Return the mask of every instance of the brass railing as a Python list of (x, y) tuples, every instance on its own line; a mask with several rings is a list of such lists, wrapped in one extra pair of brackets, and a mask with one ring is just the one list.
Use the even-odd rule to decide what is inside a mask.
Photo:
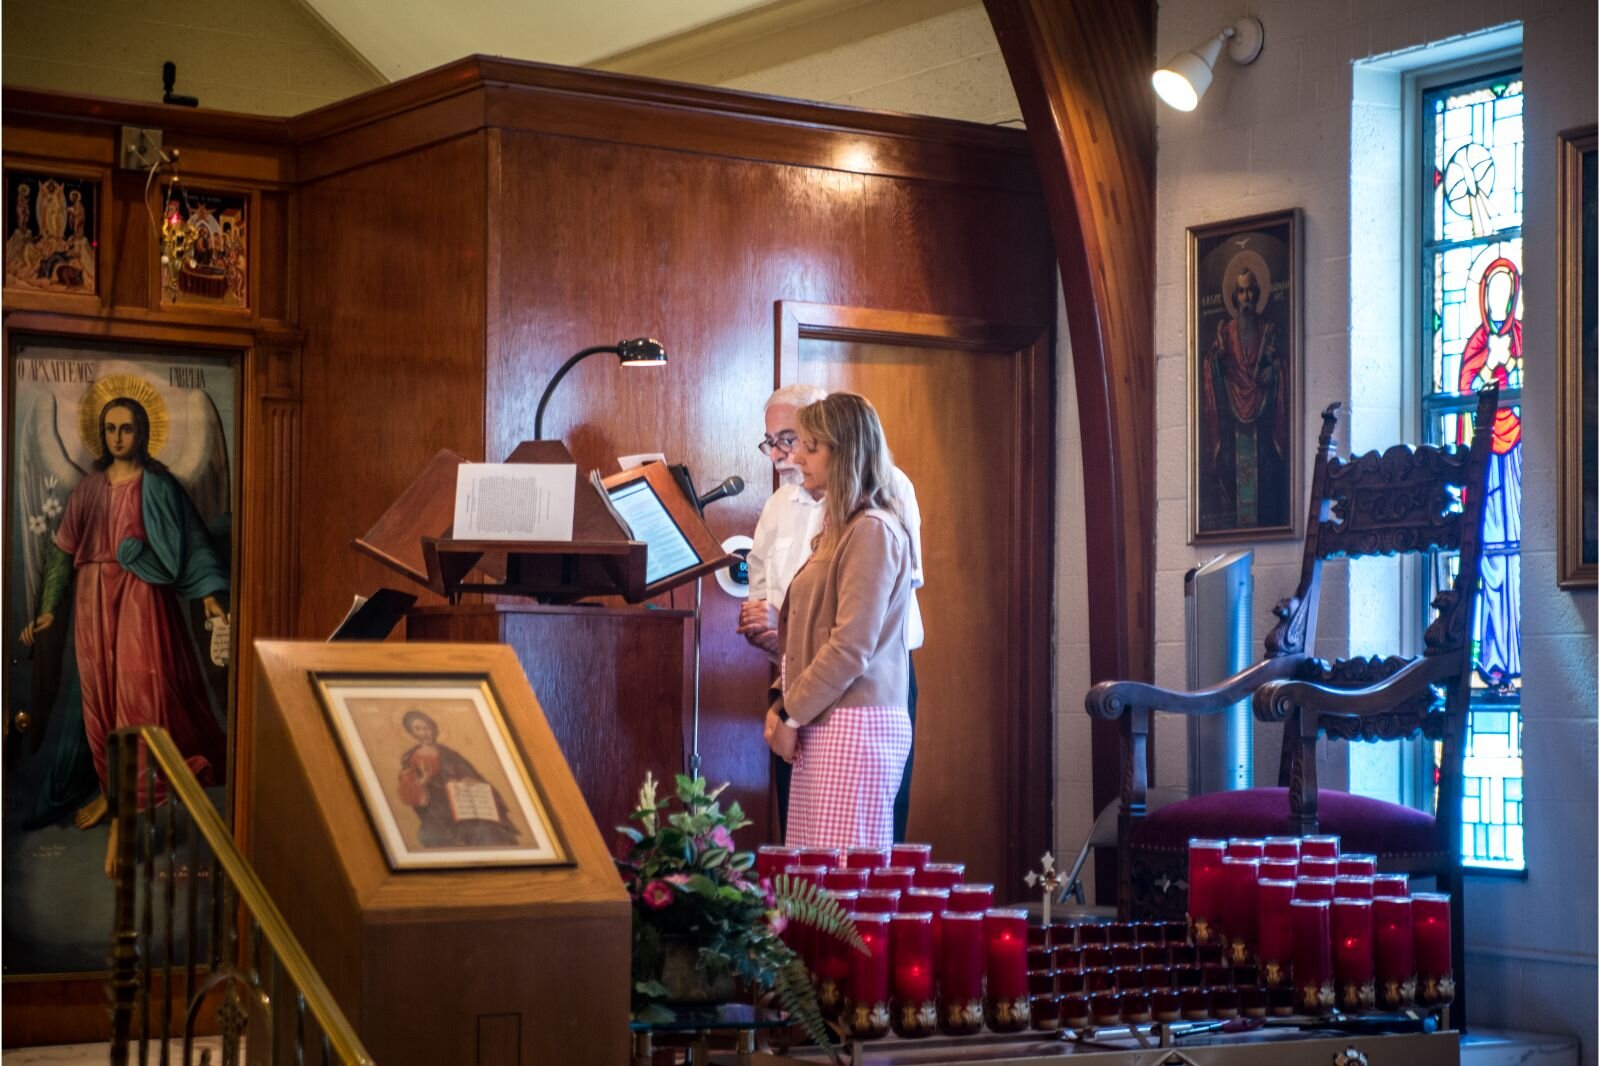
[[(110, 738), (116, 905), (111, 954), (112, 1065), (127, 1066), (135, 1040), (140, 1066), (150, 1063), (153, 1048), (161, 1066), (170, 1066), (174, 1041), (181, 1039), (182, 1066), (195, 1064), (196, 1038), (203, 1017), (220, 1031), (222, 1066), (237, 1066), (243, 1049), (249, 1062), (354, 1066), (373, 1062), (200, 785), (164, 728), (141, 727), (119, 731)], [(184, 883), (180, 923), (179, 881)], [(275, 1009), (292, 1001), (292, 1012)]]

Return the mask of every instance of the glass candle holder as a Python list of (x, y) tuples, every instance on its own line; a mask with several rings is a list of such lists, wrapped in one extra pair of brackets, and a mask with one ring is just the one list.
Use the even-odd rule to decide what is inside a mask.
[(1293, 899), (1291, 905), (1294, 943), (1292, 972), (1295, 991), (1295, 1006), (1302, 1013), (1320, 1015), (1332, 1010), (1335, 1002), (1331, 945), (1331, 900)]
[(1077, 930), (1074, 925), (1063, 922), (1053, 922), (1049, 927), (1049, 933), (1047, 941), (1050, 946), (1059, 948), (1066, 947), (1076, 948), (1078, 945)]
[(1212, 995), (1209, 989), (1203, 987), (1182, 989), (1180, 993), (1180, 1013), (1183, 1020), (1190, 1021), (1199, 1021), (1208, 1019), (1211, 1014)]
[(1228, 838), (1225, 851), (1225, 857), (1259, 860), (1264, 857), (1264, 840), (1251, 838), (1236, 838)]
[[(816, 961), (812, 969), (819, 1005), (824, 1016), (830, 1020), (840, 1020), (844, 1011), (845, 988), (849, 977), (853, 947), (837, 937), (821, 934), (811, 929), (812, 955)], [(855, 912), (856, 892), (829, 892), (846, 913)], [(790, 930), (799, 923), (791, 923)]]
[(1196, 961), (1198, 965), (1219, 964), (1225, 962), (1225, 953), (1221, 944), (1213, 943), (1196, 945)]
[(1117, 1025), (1121, 1019), (1121, 994), (1114, 991), (1092, 993), (1090, 1000), (1091, 1023), (1096, 1026), (1107, 1027)]
[(1260, 862), (1258, 858), (1238, 858), (1226, 856), (1222, 859), (1223, 900), (1221, 904), (1222, 914), (1222, 934), (1226, 939), (1228, 960), (1235, 965), (1253, 960), (1257, 938), (1258, 904), (1257, 887)]
[(1269, 836), (1263, 839), (1263, 859), (1292, 860), (1297, 862), (1301, 854), (1301, 847), (1300, 838), (1284, 836)]
[(1041, 925), (1030, 925), (1027, 930), (1029, 946), (1041, 948), (1049, 947), (1049, 927)]
[(769, 881), (781, 873), (786, 872), (791, 866), (800, 865), (800, 849), (778, 845), (762, 845), (757, 850), (756, 870), (758, 878)]
[(1279, 858), (1265, 858), (1260, 861), (1259, 872), (1259, 877), (1264, 879), (1293, 881), (1297, 879), (1299, 863), (1297, 859)]
[(890, 915), (856, 912), (850, 915), (868, 951), (852, 950), (850, 960), (850, 968), (843, 1021), (850, 1036), (866, 1039), (874, 1039), (887, 1035), (890, 1027)]
[(1143, 967), (1133, 966), (1117, 967), (1113, 972), (1113, 976), (1116, 989), (1123, 992), (1143, 990), (1146, 986), (1145, 973)]
[(1029, 944), (1026, 950), (1028, 972), (1034, 972), (1053, 969), (1054, 950), (1045, 946)]
[(850, 847), (842, 850), (842, 865), (848, 868), (857, 868), (870, 870), (889, 865), (889, 848), (863, 847)]
[(1151, 1018), (1154, 1022), (1169, 1023), (1181, 1020), (1181, 992), (1177, 989), (1169, 986), (1150, 990)]
[(1116, 957), (1114, 949), (1108, 946), (1096, 946), (1082, 949), (1081, 954), (1084, 965), (1088, 967), (1110, 967), (1116, 965)]
[(802, 864), (791, 866), (785, 871), (791, 880), (804, 881), (823, 888), (823, 876), (829, 868), (819, 865)]
[(1341, 875), (1335, 878), (1335, 899), (1343, 898), (1354, 899), (1373, 899), (1375, 892), (1375, 881), (1373, 877), (1364, 875)]
[(1114, 990), (1116, 986), (1115, 975), (1116, 969), (1112, 967), (1093, 966), (1086, 968), (1082, 971), (1085, 977), (1086, 990), (1091, 993), (1101, 991)]
[(800, 848), (798, 865), (807, 866), (817, 866), (825, 868), (834, 868), (842, 865), (842, 850), (837, 848)]
[(907, 867), (917, 870), (922, 869), (931, 859), (932, 844), (923, 843), (904, 843), (893, 845), (890, 850), (889, 867)]
[(1113, 945), (1136, 943), (1138, 923), (1117, 921), (1108, 924), (1107, 928), (1108, 942)]
[(1440, 893), (1412, 893), (1411, 898), (1415, 959), (1417, 970), (1417, 1002), (1424, 1006), (1441, 1006), (1454, 1001), (1454, 987), (1452, 962), (1450, 896)]
[(937, 863), (929, 862), (914, 874), (914, 883), (917, 887), (944, 888), (948, 889), (962, 882), (965, 872), (965, 863)]
[(1026, 976), (1027, 912), (1022, 910), (992, 909), (983, 914), (983, 931), (986, 947), (986, 991), (984, 999), (984, 1020), (989, 1029), (998, 1032), (1010, 1032), (1026, 1028), (1030, 1018)]
[(1412, 1006), (1415, 1002), (1417, 987), (1415, 952), (1411, 899), (1399, 896), (1377, 896), (1372, 902), (1375, 963), (1375, 985), (1377, 1006), (1386, 1010), (1398, 1010)]
[(1134, 944), (1118, 944), (1111, 947), (1113, 965), (1120, 967), (1135, 967), (1142, 964), (1142, 946)]
[(1336, 898), (1332, 903), (1330, 922), (1336, 984), (1336, 1000), (1338, 1008), (1350, 1014), (1375, 1009), (1373, 924), (1371, 899)]
[(1293, 987), (1288, 986), (1281, 988), (1268, 989), (1268, 1007), (1269, 1015), (1273, 1017), (1283, 1017), (1292, 1016), (1295, 1011), (1295, 995)]
[(1124, 1023), (1131, 1025), (1140, 1025), (1149, 1024), (1152, 1020), (1152, 1004), (1149, 994), (1142, 990), (1131, 990), (1122, 993), (1121, 1002), (1121, 1018)]
[(1163, 938), (1169, 945), (1187, 943), (1188, 937), (1188, 928), (1186, 922), (1169, 921), (1163, 923)]
[(902, 894), (899, 906), (903, 910), (929, 913), (932, 917), (933, 956), (936, 961), (941, 957), (942, 931), (942, 916), (947, 907), (948, 902), (946, 890), (938, 889), (913, 888)]
[(990, 884), (962, 883), (949, 888), (949, 909), (957, 911), (981, 913), (993, 908), (994, 886)]
[(1269, 1008), (1269, 990), (1260, 986), (1245, 986), (1238, 988), (1239, 1012), (1243, 1017), (1257, 1019), (1267, 1017)]
[(1084, 993), (1088, 991), (1086, 971), (1080, 968), (1059, 968), (1055, 971), (1056, 979), (1056, 991), (1061, 994)]
[(1039, 994), (1031, 996), (1031, 1028), (1040, 1031), (1054, 1031), (1059, 1029), (1061, 1024), (1061, 997), (1052, 992)]
[(1076, 926), (1076, 938), (1078, 945), (1085, 948), (1109, 945), (1109, 925), (1105, 923), (1088, 923)]
[(1376, 855), (1367, 854), (1344, 853), (1338, 857), (1338, 876), (1354, 876), (1371, 877), (1376, 875)]
[(1164, 943), (1165, 939), (1164, 928), (1164, 923), (1156, 922), (1141, 922), (1136, 924), (1135, 931), (1135, 942), (1141, 944), (1155, 944)]
[(1379, 873), (1374, 876), (1374, 898), (1381, 897), (1406, 897), (1410, 895), (1408, 874), (1402, 873)]
[(1190, 840), (1188, 846), (1188, 878), (1189, 882), (1187, 912), (1194, 940), (1198, 943), (1210, 943), (1216, 935), (1215, 927), (1219, 921), (1223, 897), (1222, 862), (1227, 846), (1225, 841), (1195, 838)]
[(875, 889), (870, 888), (859, 891), (856, 909), (866, 913), (892, 914), (900, 909), (901, 891), (894, 889)]
[(1058, 973), (1054, 969), (1038, 970), (1029, 969), (1028, 978), (1028, 990), (1030, 995), (1054, 994), (1057, 990)]
[(1300, 899), (1331, 901), (1336, 896), (1336, 880), (1332, 878), (1323, 878), (1301, 877), (1296, 882), (1294, 897)]
[(1298, 877), (1302, 879), (1326, 879), (1331, 880), (1337, 877), (1339, 870), (1339, 862), (1337, 858), (1310, 856), (1302, 856), (1299, 865)]
[(1222, 1020), (1228, 1020), (1238, 1017), (1240, 1004), (1239, 991), (1233, 988), (1214, 987), (1210, 989), (1211, 1001), (1210, 1018)]
[(1293, 951), (1293, 926), (1290, 907), (1296, 888), (1296, 881), (1261, 878), (1258, 882), (1258, 950), (1261, 977), (1266, 987), (1288, 987), (1290, 982), (1289, 970)]
[(978, 1032), (983, 1022), (983, 989), (986, 959), (982, 915), (947, 911), (942, 920), (943, 932), (938, 967), (939, 1024), (942, 1031), (951, 1035), (967, 1035)]
[(867, 870), (843, 868), (825, 869), (822, 875), (822, 887), (832, 890), (860, 890), (869, 887)]
[(1170, 965), (1170, 947), (1166, 943), (1147, 944), (1138, 946), (1139, 955), (1138, 964), (1147, 967), (1164, 967)]
[(1313, 835), (1300, 838), (1300, 858), (1315, 857), (1337, 859), (1340, 853), (1340, 838), (1335, 835)]
[(907, 891), (913, 887), (915, 871), (912, 867), (895, 867), (884, 866), (871, 869), (868, 875), (868, 888), (893, 889), (903, 892)]
[(1084, 993), (1074, 993), (1061, 996), (1061, 1024), (1064, 1028), (1079, 1029), (1087, 1027), (1091, 1020), (1090, 997)]
[(922, 912), (899, 912), (890, 917), (889, 938), (892, 973), (892, 1003), (891, 1026), (898, 1036), (912, 1038), (932, 1035), (937, 1029), (938, 1017), (934, 993), (935, 979), (931, 914)]

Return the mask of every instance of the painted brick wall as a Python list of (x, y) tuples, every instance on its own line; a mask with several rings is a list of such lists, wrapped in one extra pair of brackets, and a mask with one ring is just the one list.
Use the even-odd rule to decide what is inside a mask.
[(161, 68), (166, 59), (178, 64), (177, 92), (197, 97), (205, 108), (273, 115), (299, 114), (378, 86), (384, 81), (297, 0), (250, 0), (246, 2), (209, 2), (205, 0), (7, 0), (2, 9), (4, 84), (154, 102), (161, 98)]

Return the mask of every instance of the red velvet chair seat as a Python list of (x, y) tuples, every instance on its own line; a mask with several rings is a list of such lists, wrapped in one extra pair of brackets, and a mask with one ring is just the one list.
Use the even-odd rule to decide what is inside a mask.
[[(1135, 849), (1152, 852), (1186, 853), (1188, 839), (1195, 837), (1222, 839), (1233, 837), (1259, 838), (1270, 835), (1293, 835), (1288, 825), (1288, 788), (1278, 787), (1212, 793), (1173, 803), (1140, 820), (1133, 828), (1130, 842)], [(1343, 792), (1325, 790), (1318, 793), (1318, 832), (1341, 837), (1341, 851), (1407, 859), (1439, 856), (1434, 817), (1409, 807)]]

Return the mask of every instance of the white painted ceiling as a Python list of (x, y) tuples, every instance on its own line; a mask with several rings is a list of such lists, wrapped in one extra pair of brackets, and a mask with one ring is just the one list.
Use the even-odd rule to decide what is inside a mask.
[(763, 5), (766, 0), (303, 0), (386, 78), (394, 81), (474, 53), (569, 65), (580, 65)]

